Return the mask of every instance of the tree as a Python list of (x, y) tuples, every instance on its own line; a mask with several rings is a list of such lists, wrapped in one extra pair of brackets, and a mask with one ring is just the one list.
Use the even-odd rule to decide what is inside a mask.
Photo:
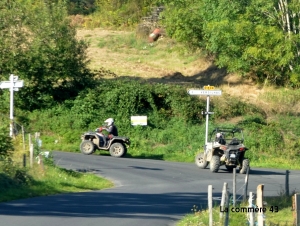
[(79, 91), (91, 85), (92, 74), (87, 67), (88, 61), (86, 54), (87, 44), (76, 39), (76, 29), (70, 25), (65, 4), (61, 0), (45, 2), (44, 1), (20, 0), (13, 3), (7, 2), (0, 2), (0, 18), (3, 22), (0, 31), (0, 53), (2, 60), (0, 63), (1, 79), (5, 78), (8, 74), (13, 73), (25, 80), (25, 86), (19, 92), (17, 101), (23, 109), (31, 110), (39, 108), (46, 107), (76, 96)]
[[(269, 81), (276, 84), (284, 84), (296, 86), (300, 86), (299, 49), (299, 28), (300, 2), (295, 0), (254, 0), (250, 1), (242, 0), (233, 0), (229, 2), (224, 0), (207, 0), (198, 2), (191, 0), (184, 3), (180, 0), (166, 0), (168, 10), (166, 16), (171, 18), (166, 19), (167, 31), (173, 37), (197, 48), (203, 48), (209, 53), (214, 55), (215, 63), (220, 67), (224, 67), (231, 72), (237, 72), (255, 78), (260, 81)], [(188, 11), (193, 8), (193, 14), (189, 16)], [(179, 10), (185, 13), (178, 14)], [(184, 8), (181, 4), (185, 4)]]
[(81, 14), (86, 15), (93, 13), (96, 9), (95, 0), (69, 0), (67, 5), (68, 13), (71, 15)]

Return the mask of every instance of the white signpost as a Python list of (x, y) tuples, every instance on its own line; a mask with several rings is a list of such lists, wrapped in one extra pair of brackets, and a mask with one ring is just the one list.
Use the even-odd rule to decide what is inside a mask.
[(211, 86), (207, 85), (209, 86), (204, 86), (203, 89), (191, 89), (187, 91), (189, 95), (206, 95), (207, 97), (207, 101), (206, 112), (203, 113), (206, 115), (206, 123), (205, 140), (205, 149), (206, 151), (206, 147), (208, 140), (208, 127), (209, 115), (212, 114), (213, 114), (213, 112), (209, 112), (209, 108), (210, 96), (218, 96), (222, 95), (222, 91), (220, 90), (215, 90), (215, 87), (213, 86)]
[(11, 74), (10, 76), (10, 80), (8, 81), (4, 81), (0, 82), (0, 88), (2, 89), (6, 89), (7, 87), (10, 91), (10, 135), (12, 138), (13, 134), (13, 93), (14, 91), (18, 91), (19, 89), (20, 88), (24, 86), (24, 81), (22, 80), (18, 80), (18, 76)]

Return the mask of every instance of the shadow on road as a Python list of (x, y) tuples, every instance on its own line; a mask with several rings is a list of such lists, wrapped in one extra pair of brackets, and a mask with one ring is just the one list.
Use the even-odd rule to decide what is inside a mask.
[[(125, 193), (111, 192), (107, 190), (105, 191), (85, 192), (79, 193), (67, 194), (36, 198), (21, 200), (0, 204), (0, 215), (23, 216), (47, 216), (94, 217), (128, 218), (138, 218), (149, 219), (153, 217), (171, 219), (176, 215), (184, 215), (192, 212), (192, 210), (196, 205), (198, 210), (207, 207), (207, 193), (175, 193), (153, 194), (145, 194)], [(220, 197), (222, 193), (214, 193), (214, 196)]]

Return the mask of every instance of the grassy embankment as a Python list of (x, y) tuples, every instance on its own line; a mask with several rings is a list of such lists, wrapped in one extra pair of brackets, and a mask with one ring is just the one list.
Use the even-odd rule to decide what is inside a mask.
[[(14, 142), (15, 150), (13, 155), (5, 161), (1, 161), (0, 166), (0, 185), (1, 189), (0, 196), (0, 202), (11, 201), (11, 200), (56, 194), (61, 193), (80, 192), (94, 190), (98, 190), (113, 187), (113, 183), (105, 179), (90, 173), (83, 173), (65, 169), (55, 166), (51, 158), (44, 158), (43, 164), (37, 164), (37, 160), (35, 160), (31, 169), (27, 158), (27, 166), (23, 168), (23, 155), (24, 153), (20, 135)], [(10, 158), (13, 161), (9, 161)]]

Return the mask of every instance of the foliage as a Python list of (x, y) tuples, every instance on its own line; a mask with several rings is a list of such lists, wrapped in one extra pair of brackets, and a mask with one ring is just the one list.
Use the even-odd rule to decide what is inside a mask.
[(16, 99), (17, 104), (24, 109), (33, 110), (33, 109), (46, 107), (76, 96), (79, 91), (89, 86), (92, 75), (86, 66), (88, 62), (86, 55), (87, 44), (76, 39), (76, 31), (74, 27), (70, 26), (70, 22), (67, 17), (67, 12), (64, 2), (59, 0), (54, 3), (49, 3), (42, 1), (20, 1), (9, 2), (0, 2), (0, 8), (6, 8), (0, 11), (0, 16), (2, 29), (0, 29), (0, 42), (1, 48), (0, 52), (1, 58), (0, 65), (1, 79), (6, 80), (7, 75), (12, 73), (17, 75), (25, 81), (26, 86), (19, 90), (19, 94)]
[[(264, 199), (267, 203), (266, 210), (264, 214), (264, 219), (266, 224), (274, 226), (276, 225), (280, 225), (284, 226), (293, 225), (293, 220), (291, 211), (292, 203), (292, 196), (286, 196), (282, 194), (278, 194), (281, 196), (275, 197), (264, 197)], [(209, 210), (202, 207), (198, 208), (195, 204), (192, 209), (192, 213), (187, 215), (182, 219), (178, 222), (178, 226), (183, 226), (190, 225), (188, 226), (205, 225), (209, 225)], [(237, 203), (234, 207), (231, 203), (228, 208), (228, 214), (230, 225), (234, 226), (245, 225), (249, 225), (249, 217), (246, 211), (241, 208), (248, 208), (248, 203)], [(223, 213), (223, 218), (220, 218), (220, 206), (216, 205), (212, 208), (213, 218), (213, 225), (224, 225), (225, 217), (226, 212)], [(239, 209), (239, 212), (235, 212), (230, 209), (235, 208)], [(277, 206), (278, 211), (274, 210)], [(224, 208), (223, 211), (227, 211)]]
[(0, 126), (0, 160), (2, 160), (9, 156), (10, 152), (14, 150), (12, 141), (11, 137), (8, 136), (8, 132), (6, 131), (9, 131), (7, 127)]
[(208, 53), (214, 55), (215, 62), (218, 66), (227, 68), (229, 72), (235, 72), (250, 76), (260, 82), (267, 81), (279, 85), (286, 84), (295, 86), (299, 86), (299, 55), (298, 51), (299, 41), (299, 32), (297, 27), (299, 15), (298, 14), (300, 3), (295, 1), (291, 1), (284, 7), (278, 8), (278, 1), (271, 0), (265, 1), (258, 0), (252, 1), (245, 1), (235, 0), (230, 2), (222, 0), (198, 1), (165, 0), (167, 10), (164, 12), (166, 31), (172, 37), (189, 45), (193, 48), (205, 48)]
[(149, 7), (153, 4), (153, 1), (147, 0), (142, 1), (138, 0), (125, 1), (115, 0), (96, 0), (96, 6), (99, 8), (95, 14), (96, 17), (101, 19), (101, 26), (119, 27), (122, 26), (131, 26), (138, 23), (140, 21), (141, 17), (147, 15), (145, 13), (149, 11)]
[(67, 6), (69, 16), (70, 15), (78, 15), (76, 14), (86, 15), (90, 14), (96, 11), (96, 9), (95, 0), (69, 0)]
[[(191, 162), (197, 152), (203, 151), (205, 132), (205, 119), (201, 113), (206, 107), (205, 100), (187, 95), (185, 87), (162, 84), (148, 84), (126, 79), (110, 79), (108, 80), (101, 80), (95, 89), (88, 89), (80, 94), (74, 101), (70, 100), (49, 109), (35, 111), (30, 113), (24, 112), (30, 123), (28, 130), (33, 131), (40, 131), (43, 142), (43, 149), (52, 150), (79, 151), (80, 135), (87, 130), (93, 130), (101, 125), (106, 118), (114, 117), (120, 134), (131, 138), (131, 144), (128, 155), (135, 157), (164, 159)], [(224, 94), (224, 99), (214, 98), (211, 103), (211, 111), (216, 113), (210, 118), (209, 127), (210, 132), (216, 126), (236, 126), (244, 128), (245, 144), (249, 149), (246, 156), (250, 158), (252, 166), (280, 164), (286, 166), (291, 162), (297, 161), (295, 149), (299, 143), (296, 135), (299, 127), (299, 122), (291, 116), (287, 120), (285, 116), (278, 116), (279, 119), (268, 121), (264, 112), (258, 107), (231, 96)], [(131, 126), (130, 117), (133, 115), (146, 115), (148, 119), (148, 126)], [(232, 118), (238, 121), (231, 122)]]
[(111, 187), (114, 185), (110, 182), (93, 174), (76, 172), (71, 170), (64, 169), (54, 166), (53, 159), (48, 159), (48, 161), (44, 161), (44, 166), (34, 163), (33, 168), (22, 168), (13, 162), (0, 163), (0, 185), (2, 189), (0, 196), (0, 202), (8, 201), (17, 199), (40, 196), (53, 194), (74, 192), (92, 190), (98, 190)]

